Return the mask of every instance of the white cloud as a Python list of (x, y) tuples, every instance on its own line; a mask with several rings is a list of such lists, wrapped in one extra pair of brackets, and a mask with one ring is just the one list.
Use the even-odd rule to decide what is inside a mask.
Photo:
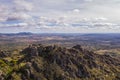
[(80, 10), (78, 9), (74, 9), (73, 12), (78, 13), (80, 13)]
[(16, 23), (12, 24), (0, 24), (0, 28), (3, 27), (1, 28), (5, 28), (8, 27), (6, 28), (13, 27), (19, 27), (23, 28), (28, 26), (28, 24), (26, 23)]
[[(110, 30), (114, 29), (118, 29), (120, 28), (118, 24), (112, 23), (107, 20), (107, 18), (102, 17), (94, 18), (90, 19), (92, 18), (87, 18), (79, 19), (79, 16), (78, 19), (76, 17), (68, 18), (70, 17), (64, 16), (62, 17), (61, 15), (60, 17), (52, 18), (44, 17), (40, 17), (40, 19), (34, 24), (37, 24), (37, 29), (42, 29), (51, 30), (64, 31), (61, 29), (67, 30), (68, 28), (68, 30), (72, 29), (73, 30), (78, 30), (76, 31), (84, 29), (88, 30), (91, 29), (101, 29), (103, 30), (112, 29)], [(72, 18), (72, 22), (71, 20)], [(77, 21), (75, 20), (77, 19)]]
[(19, 12), (20, 11), (31, 11), (33, 8), (33, 4), (32, 3), (25, 0), (15, 0), (13, 1), (15, 5), (14, 9)]
[[(46, 29), (46, 31), (53, 30), (51, 29), (58, 31), (63, 31), (68, 29), (69, 32), (71, 29), (75, 31), (79, 31), (84, 30), (84, 31), (89, 30), (87, 31), (94, 29), (92, 30), (96, 29), (96, 31), (99, 31), (98, 28), (106, 31), (109, 29), (111, 30), (120, 28), (119, 24), (120, 19), (119, 18), (120, 11), (119, 10), (120, 4), (119, 6), (118, 0), (78, 0), (0, 0), (0, 24), (2, 24), (2, 26), (10, 26), (8, 27), (17, 26), (15, 27), (24, 26), (29, 27), (32, 29), (38, 28), (42, 29)], [(8, 21), (21, 21), (21, 23), (15, 23), (17, 22), (10, 24), (6, 22), (10, 22)], [(4, 24), (2, 23), (5, 22)], [(24, 23), (26, 24), (21, 24)], [(63, 29), (65, 30), (62, 30)]]

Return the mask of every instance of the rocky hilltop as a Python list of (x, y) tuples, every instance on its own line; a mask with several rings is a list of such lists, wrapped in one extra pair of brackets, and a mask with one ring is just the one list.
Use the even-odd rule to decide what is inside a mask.
[[(112, 56), (106, 55), (99, 55), (91, 51), (84, 49), (79, 45), (74, 46), (71, 48), (67, 48), (55, 45), (45, 46), (40, 44), (38, 45), (31, 45), (28, 47), (22, 50), (20, 53), (21, 57), (15, 62), (16, 61), (11, 62), (15, 64), (12, 64), (8, 65), (8, 67), (13, 66), (10, 71), (10, 72), (6, 74), (1, 70), (0, 73), (0, 80), (5, 80), (3, 79), (10, 80), (120, 80), (120, 59), (111, 57)], [(5, 62), (6, 64), (8, 63), (4, 60), (3, 59), (0, 63), (1, 63)]]

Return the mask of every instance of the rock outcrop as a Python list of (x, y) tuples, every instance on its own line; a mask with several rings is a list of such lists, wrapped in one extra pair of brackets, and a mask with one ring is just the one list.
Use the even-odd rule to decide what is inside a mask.
[[(33, 45), (24, 49), (21, 53), (25, 56), (20, 59), (18, 64), (25, 63), (27, 63), (16, 72), (15, 70), (15, 73), (19, 75), (21, 74), (21, 79), (24, 80), (120, 80), (120, 75), (119, 77), (120, 71), (120, 60), (113, 58), (107, 55), (101, 55), (95, 54), (95, 53), (82, 48), (80, 45), (77, 45), (71, 48), (67, 48), (58, 46), (49, 46), (37, 45)], [(13, 75), (12, 77), (14, 77)]]

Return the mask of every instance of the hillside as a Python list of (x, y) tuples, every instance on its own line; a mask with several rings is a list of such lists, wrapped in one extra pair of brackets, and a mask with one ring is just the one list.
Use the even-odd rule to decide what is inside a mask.
[[(73, 46), (72, 48), (67, 48), (55, 45), (49, 45), (47, 46), (39, 44), (37, 45), (31, 45), (19, 52), (19, 54), (9, 55), (3, 51), (0, 51), (0, 80), (120, 80), (120, 59), (118, 58), (112, 57), (108, 55), (100, 55), (82, 48), (80, 45)], [(7, 58), (9, 57), (10, 59)]]

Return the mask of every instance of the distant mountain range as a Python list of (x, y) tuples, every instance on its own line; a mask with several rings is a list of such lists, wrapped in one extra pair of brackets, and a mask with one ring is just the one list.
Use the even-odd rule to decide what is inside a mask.
[(34, 33), (29, 32), (21, 32), (19, 33), (0, 33), (0, 35), (30, 35)]

